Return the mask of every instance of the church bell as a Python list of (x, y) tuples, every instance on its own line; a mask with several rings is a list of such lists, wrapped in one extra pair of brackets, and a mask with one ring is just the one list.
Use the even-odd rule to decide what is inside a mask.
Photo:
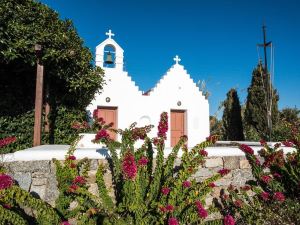
[(105, 63), (108, 64), (113, 64), (114, 63), (112, 57), (111, 53), (109, 51), (106, 56), (106, 58)]

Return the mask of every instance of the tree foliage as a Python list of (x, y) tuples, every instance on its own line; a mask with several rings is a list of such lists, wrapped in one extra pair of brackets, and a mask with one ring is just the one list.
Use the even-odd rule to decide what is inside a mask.
[(244, 140), (243, 127), (241, 113), (241, 107), (237, 92), (235, 89), (229, 89), (231, 90), (227, 93), (227, 97), (223, 104), (224, 108), (222, 120), (223, 127), (224, 133), (223, 131), (223, 136), (225, 140), (238, 141)]
[[(268, 92), (268, 88), (270, 85), (269, 80), (269, 75), (262, 67), (261, 62), (254, 70), (252, 74), (252, 78), (250, 86), (248, 89), (248, 94), (246, 104), (245, 117), (245, 121), (248, 134), (252, 132), (259, 134), (257, 135), (253, 135), (268, 140), (270, 137), (268, 128), (267, 111), (268, 113), (267, 106)], [(271, 93), (272, 97), (271, 104), (272, 102), (271, 113), (271, 118), (273, 126), (276, 126), (278, 119), (278, 108), (277, 104), (279, 99), (276, 89), (271, 88)], [(246, 138), (249, 139), (249, 137)]]
[(91, 100), (103, 82), (103, 78), (101, 69), (94, 68), (91, 62), (92, 55), (89, 49), (83, 46), (83, 41), (78, 35), (75, 28), (70, 20), (61, 20), (56, 12), (42, 3), (31, 0), (2, 0), (0, 3), (0, 53), (0, 93), (1, 97), (0, 106), (0, 115), (18, 115), (33, 109), (35, 90), (36, 57), (34, 45), (38, 43), (42, 45), (43, 50), (41, 55), (45, 73), (45, 82), (49, 87), (50, 106), (63, 105), (84, 108)]

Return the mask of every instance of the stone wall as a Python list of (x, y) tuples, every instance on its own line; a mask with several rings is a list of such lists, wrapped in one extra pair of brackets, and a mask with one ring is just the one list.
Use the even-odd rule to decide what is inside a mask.
[[(57, 184), (55, 174), (55, 166), (53, 162), (49, 160), (42, 160), (40, 161), (17, 161), (4, 163), (4, 165), (8, 170), (10, 175), (12, 175), (22, 188), (45, 200), (53, 206), (58, 195)], [(251, 170), (247, 160), (242, 156), (226, 156), (222, 157), (208, 157), (204, 165), (195, 173), (194, 178), (199, 181), (203, 180), (206, 178), (210, 177), (223, 167), (225, 168), (232, 169), (230, 173), (221, 179), (215, 182), (216, 186), (213, 192), (207, 199), (207, 203), (211, 202), (213, 198), (218, 196), (222, 188), (225, 188), (231, 184), (238, 186), (243, 186), (247, 180), (252, 178)], [(106, 159), (91, 159), (91, 169), (88, 174), (89, 174), (88, 184), (90, 185), (89, 191), (95, 194), (97, 193), (97, 186), (95, 182), (95, 178), (98, 165), (102, 163), (107, 163)], [(110, 171), (105, 176), (105, 181), (111, 193), (113, 193), (113, 189)], [(176, 160), (175, 164), (180, 164), (180, 159)]]

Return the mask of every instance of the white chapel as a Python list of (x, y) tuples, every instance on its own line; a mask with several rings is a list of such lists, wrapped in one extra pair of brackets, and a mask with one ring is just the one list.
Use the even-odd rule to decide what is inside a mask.
[[(98, 107), (101, 116), (107, 123), (114, 122), (114, 128), (119, 128), (124, 129), (129, 127), (133, 122), (137, 122), (137, 126), (142, 126), (151, 124), (155, 126), (150, 134), (154, 138), (157, 133), (157, 126), (160, 118), (160, 114), (165, 111), (169, 114), (169, 129), (167, 136), (166, 147), (173, 147), (182, 135), (188, 135), (188, 147), (192, 147), (205, 139), (209, 134), (209, 106), (208, 101), (199, 89), (188, 73), (180, 63), (180, 59), (177, 55), (174, 59), (175, 62), (152, 89), (146, 92), (142, 92), (124, 69), (124, 51), (113, 38), (114, 34), (110, 31), (105, 34), (109, 37), (96, 47), (96, 65), (104, 69), (105, 75), (105, 84), (101, 94), (97, 94), (86, 110), (92, 113)], [(115, 136), (111, 138), (121, 138)]]

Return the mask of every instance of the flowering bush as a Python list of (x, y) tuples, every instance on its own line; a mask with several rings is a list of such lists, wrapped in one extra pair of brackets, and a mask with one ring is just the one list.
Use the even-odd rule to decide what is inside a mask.
[[(158, 128), (157, 137), (151, 139), (147, 136), (153, 126), (139, 128), (132, 124), (129, 129), (121, 130), (114, 130), (100, 118), (96, 118), (94, 127), (99, 129), (94, 141), (104, 143), (109, 151), (111, 159), (110, 167), (114, 186), (114, 198), (111, 197), (104, 181), (104, 175), (107, 169), (103, 164), (99, 166), (96, 177), (99, 193), (99, 197), (92, 195), (87, 191), (88, 187), (85, 182), (87, 169), (89, 165), (87, 160), (76, 161), (73, 155), (74, 148), (69, 151), (64, 165), (57, 161), (57, 177), (60, 191), (60, 195), (57, 201), (57, 208), (65, 219), (76, 218), (79, 224), (168, 224), (179, 224), (202, 223), (213, 209), (205, 207), (205, 197), (214, 188), (213, 182), (227, 174), (229, 170), (223, 169), (213, 176), (200, 183), (190, 178), (204, 161), (204, 157), (208, 155), (203, 149), (216, 141), (216, 137), (210, 137), (202, 143), (197, 145), (189, 152), (186, 146), (187, 137), (183, 136), (168, 157), (164, 160), (164, 149), (168, 124), (168, 113), (162, 113)], [(181, 164), (175, 170), (174, 166), (175, 160), (181, 148), (183, 152)], [(114, 131), (121, 135), (121, 141), (119, 142), (111, 139), (108, 133)], [(143, 145), (137, 150), (134, 146), (137, 140), (144, 140)], [(156, 159), (153, 158), (154, 153), (153, 146), (157, 152)], [(69, 205), (77, 206), (72, 209)], [(215, 222), (221, 223), (221, 220)]]
[[(262, 140), (261, 144), (263, 148), (258, 153), (263, 160), (263, 164), (259, 161), (252, 148), (243, 144), (238, 146), (245, 154), (251, 166), (253, 176), (256, 179), (248, 182), (248, 185), (239, 189), (233, 187), (229, 187), (226, 193), (222, 193), (221, 197), (221, 201), (219, 205), (224, 215), (235, 216), (237, 223), (244, 224), (300, 224), (300, 149), (299, 132), (294, 132), (291, 140), (278, 143), (273, 147), (268, 146), (266, 142)], [(297, 149), (285, 156), (281, 147), (282, 143), (285, 146)]]

